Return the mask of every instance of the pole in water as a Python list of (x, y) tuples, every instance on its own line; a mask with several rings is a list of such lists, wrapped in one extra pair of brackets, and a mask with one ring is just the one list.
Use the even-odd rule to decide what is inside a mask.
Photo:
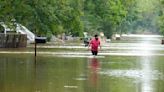
[(35, 30), (35, 40), (34, 38), (35, 46), (34, 45), (35, 53), (35, 59), (36, 57), (36, 51), (37, 47), (36, 36), (36, 28)]
[(36, 36), (36, 28), (35, 31), (35, 39), (34, 40), (35, 44), (34, 42), (35, 46), (34, 45), (35, 53), (35, 66), (36, 64), (37, 58), (36, 60), (37, 56), (37, 49), (36, 51), (37, 47)]
[(36, 56), (36, 50), (37, 48), (36, 44), (37, 44), (35, 39), (35, 58)]

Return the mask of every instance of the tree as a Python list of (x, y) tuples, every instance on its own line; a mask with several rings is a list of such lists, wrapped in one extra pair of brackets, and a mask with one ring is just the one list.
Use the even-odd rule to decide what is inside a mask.
[(160, 6), (159, 17), (158, 26), (159, 24), (159, 29), (161, 34), (164, 35), (164, 0), (160, 0), (161, 5)]
[[(85, 29), (89, 30), (102, 31), (103, 31), (108, 38), (110, 38), (113, 33), (118, 31), (117, 30), (118, 26), (120, 25), (122, 21), (125, 17), (127, 13), (121, 1), (122, 0), (86, 0), (84, 1), (85, 5), (84, 9), (85, 15), (86, 16), (84, 16), (86, 20), (83, 21), (88, 24)], [(91, 29), (88, 29), (89, 28)]]
[[(68, 0), (3, 0), (2, 2), (1, 0), (0, 12), (1, 12), (0, 16), (0, 20), (6, 23), (9, 22), (11, 22), (11, 19), (16, 19), (17, 22), (22, 24), (24, 25), (33, 32), (37, 31), (36, 32), (36, 34), (42, 36), (47, 36), (47, 34), (55, 34), (55, 35), (62, 32), (69, 32), (69, 30), (73, 34), (77, 36), (81, 35), (82, 31), (83, 31), (82, 22), (80, 21), (81, 13), (81, 1), (83, 0), (76, 0), (76, 2), (75, 2), (72, 0), (66, 1)], [(56, 29), (57, 27), (57, 31)]]

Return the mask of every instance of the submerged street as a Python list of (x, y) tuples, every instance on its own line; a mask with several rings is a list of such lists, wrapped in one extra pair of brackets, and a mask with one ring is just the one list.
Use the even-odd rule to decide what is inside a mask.
[(102, 43), (102, 49), (99, 53), (97, 57), (93, 57), (88, 49), (82, 45), (74, 46), (67, 46), (69, 45), (61, 46), (38, 46), (36, 60), (34, 56), (34, 52), (32, 47), (25, 49), (21, 49), (17, 50), (13, 49), (5, 50), (7, 49), (0, 49), (0, 92), (164, 92), (164, 87), (163, 89), (164, 81), (164, 61), (164, 47), (161, 43), (161, 37), (156, 35), (124, 35), (122, 40), (118, 41), (112, 41), (108, 43)]

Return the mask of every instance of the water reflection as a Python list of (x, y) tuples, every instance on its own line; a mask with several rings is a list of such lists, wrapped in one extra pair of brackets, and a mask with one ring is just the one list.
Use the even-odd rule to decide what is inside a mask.
[[(164, 92), (164, 87), (163, 89), (164, 81), (164, 66), (163, 68), (164, 62), (163, 63), (164, 57), (158, 57), (153, 55), (155, 51), (159, 50), (157, 45), (153, 43), (146, 37), (145, 40), (143, 36), (142, 42), (133, 44), (126, 42), (128, 43), (114, 43), (109, 45), (120, 49), (129, 48), (129, 44), (131, 49), (126, 49), (126, 51), (119, 51), (118, 55), (115, 50), (113, 53), (101, 53), (99, 54), (103, 56), (100, 56), (94, 58), (90, 56), (90, 52), (86, 51), (87, 52), (69, 52), (71, 51), (66, 52), (62, 51), (63, 52), (46, 52), (42, 51), (38, 53), (37, 63), (34, 65), (34, 58), (31, 54), (27, 53), (23, 54), (19, 52), (15, 53), (4, 55), (5, 53), (1, 51), (0, 60), (0, 92)], [(127, 52), (133, 52), (131, 53), (125, 53)], [(110, 49), (105, 49), (110, 51)], [(104, 57), (103, 55), (108, 55)]]
[(98, 76), (99, 78), (98, 74), (100, 67), (100, 63), (97, 58), (91, 58), (89, 64), (89, 79), (90, 83), (93, 87), (97, 87), (98, 85), (98, 79), (99, 81)]
[(23, 57), (25, 58), (21, 58), (19, 57), (13, 56), (9, 58), (8, 57), (8, 56), (1, 55), (0, 58), (0, 92), (34, 92), (34, 80), (33, 82), (34, 75), (33, 77), (34, 71), (33, 73), (34, 69), (30, 67), (33, 67), (33, 63), (31, 61), (31, 57), (30, 59), (27, 55), (26, 57), (22, 56)]
[[(116, 79), (123, 78), (125, 80), (129, 78), (133, 79), (132, 83), (130, 84), (135, 84), (136, 88), (134, 89), (137, 89), (132, 91), (135, 92), (157, 92), (158, 88), (155, 87), (155, 82), (159, 80), (164, 80), (160, 78), (164, 77), (163, 76), (163, 73), (158, 70), (154, 69), (154, 66), (152, 65), (155, 65), (157, 61), (154, 58), (152, 54), (154, 53), (154, 50), (152, 50), (153, 46), (153, 43), (147, 38), (142, 38), (142, 40), (136, 47), (136, 48), (140, 48), (140, 50), (138, 54), (141, 54), (136, 58), (140, 58), (137, 62), (141, 63), (137, 66), (139, 68), (133, 69), (134, 68), (124, 69), (120, 69), (119, 65), (118, 68), (119, 69), (104, 69), (99, 72), (102, 75), (106, 75), (110, 77), (115, 77)], [(122, 62), (126, 62), (122, 59), (121, 60)], [(116, 63), (114, 63), (113, 66), (116, 65)], [(127, 62), (131, 62), (133, 61), (129, 61)], [(144, 56), (139, 56), (142, 55)]]
[[(154, 92), (153, 81), (152, 77), (154, 76), (154, 75), (152, 71), (154, 70), (152, 66), (151, 67), (152, 63), (151, 65), (151, 59), (153, 58), (149, 57), (144, 57), (142, 58), (141, 59), (141, 67), (144, 74), (142, 77), (141, 82), (142, 82), (141, 85), (142, 83), (141, 88), (141, 92)], [(143, 44), (143, 48), (142, 46), (143, 50), (142, 53), (147, 54), (147, 55), (153, 53), (153, 51), (149, 49), (152, 48), (151, 45), (152, 44), (148, 41), (146, 42), (141, 43)]]
[(154, 77), (153, 70), (151, 66), (152, 64), (151, 65), (151, 60), (150, 59), (152, 58), (148, 57), (144, 57), (142, 61), (141, 60), (142, 65), (141, 63), (142, 67), (142, 71), (144, 74), (141, 78), (141, 85), (142, 83), (141, 88), (142, 91), (140, 92), (154, 92), (153, 89), (154, 91), (153, 87), (154, 89), (153, 84), (153, 79), (152, 78)]

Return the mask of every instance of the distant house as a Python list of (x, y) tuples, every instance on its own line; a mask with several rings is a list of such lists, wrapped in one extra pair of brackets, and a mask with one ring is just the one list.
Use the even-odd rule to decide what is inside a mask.
[(17, 48), (26, 47), (28, 41), (28, 43), (34, 43), (35, 41), (35, 35), (24, 26), (18, 23), (15, 23), (15, 29), (8, 26), (3, 22), (0, 22), (0, 48)]
[(0, 32), (5, 34), (10, 33), (15, 33), (26, 34), (27, 36), (27, 38), (28, 42), (33, 43), (35, 40), (35, 34), (33, 33), (24, 26), (18, 23), (16, 23), (16, 32), (14, 32), (14, 30), (8, 27), (4, 22), (0, 22), (1, 27), (0, 28)]

